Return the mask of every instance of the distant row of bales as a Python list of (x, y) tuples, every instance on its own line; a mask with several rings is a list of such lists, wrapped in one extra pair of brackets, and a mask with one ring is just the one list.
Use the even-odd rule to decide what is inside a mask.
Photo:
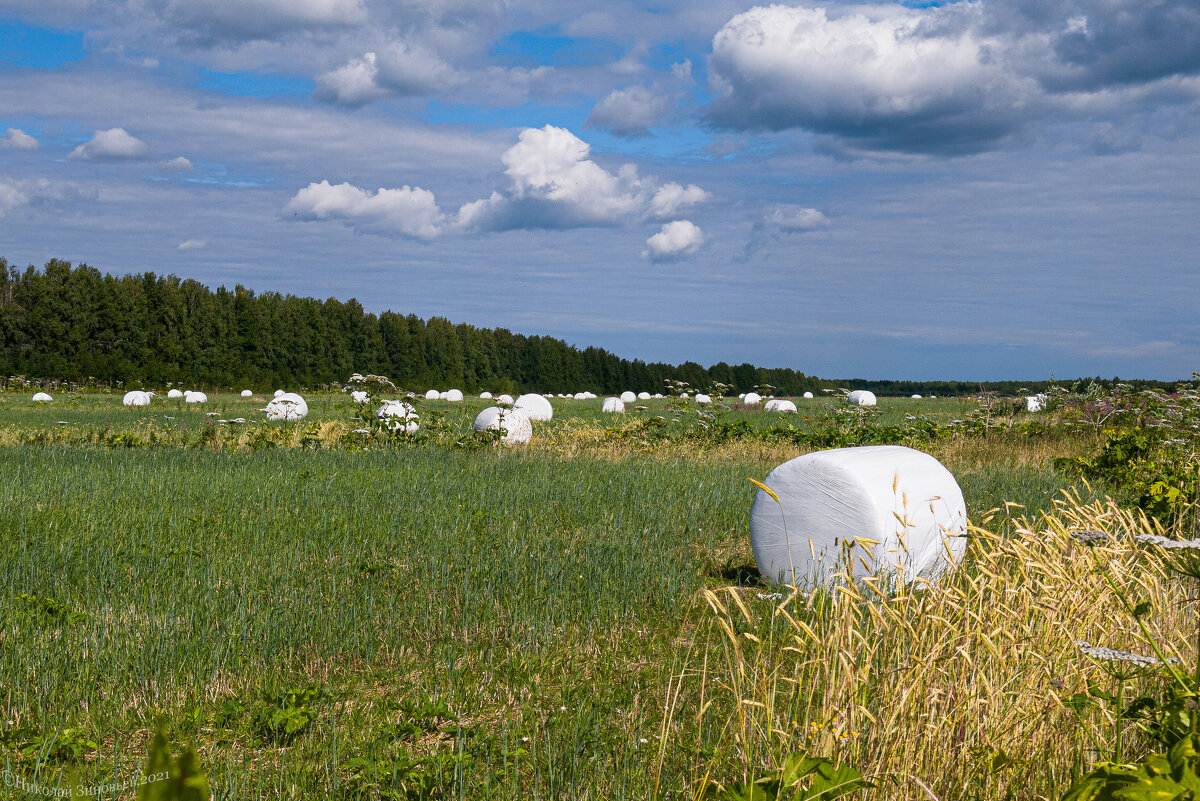
[[(554, 411), (549, 399), (596, 400), (598, 395), (586, 391), (573, 394), (544, 395), (536, 393), (523, 394), (516, 398), (508, 394), (495, 395), (486, 391), (479, 394), (479, 399), (492, 400), (496, 404), (481, 411), (472, 425), (475, 431), (500, 431), (500, 441), (508, 446), (527, 443), (532, 435), (533, 423), (552, 419)], [(376, 418), (394, 430), (415, 431), (419, 429), (419, 415), (415, 407), (404, 399), (385, 400), (376, 412)], [(309, 412), (307, 403), (301, 395), (280, 390), (276, 391), (264, 410), (268, 420), (294, 421), (306, 418)], [(795, 403), (790, 400), (763, 396), (757, 392), (740, 393), (737, 400), (745, 406), (760, 406), (764, 411), (785, 413), (798, 411)], [(603, 398), (600, 409), (604, 413), (624, 413), (627, 404), (666, 397), (661, 393), (625, 391), (619, 395)], [(199, 404), (208, 402), (208, 396), (202, 391), (170, 389), (167, 393), (167, 399)], [(145, 407), (150, 405), (155, 392), (135, 390), (125, 394), (122, 403), (129, 407)], [(431, 389), (424, 394), (425, 400), (440, 400), (454, 403), (465, 401), (464, 393), (457, 389), (442, 391)], [(877, 397), (869, 391), (857, 390), (847, 394), (845, 400), (850, 405), (865, 407), (877, 405)], [(690, 399), (699, 406), (713, 403), (712, 397), (704, 393), (689, 394), (684, 391), (678, 398)], [(351, 397), (357, 403), (367, 402), (370, 397), (366, 391), (352, 390)], [(54, 399), (47, 393), (40, 392), (33, 396), (34, 402), (49, 402)], [(246, 389), (239, 392), (242, 398), (253, 398), (253, 391)], [(804, 392), (803, 399), (813, 399), (813, 392)], [(416, 397), (409, 392), (407, 398)]]
[[(307, 402), (299, 394), (276, 390), (273, 398), (264, 409), (269, 420), (296, 420), (305, 418), (308, 414)], [(209, 402), (207, 394), (201, 391), (172, 389), (165, 394), (168, 400), (180, 400), (189, 404), (201, 404)], [(126, 393), (122, 399), (122, 404), (127, 407), (148, 407), (157, 393), (150, 391), (134, 390)], [(52, 402), (54, 397), (44, 392), (38, 392), (32, 397), (32, 401), (40, 403)], [(255, 393), (248, 389), (240, 391), (240, 397), (249, 398)]]
[[(611, 413), (623, 412), (626, 404), (666, 397), (661, 393), (625, 391), (618, 396), (605, 397), (601, 403), (601, 411)], [(790, 412), (798, 411), (793, 401), (769, 396), (765, 398), (757, 392), (739, 393), (738, 400), (746, 406), (762, 405), (765, 411)], [(194, 390), (182, 390), (171, 388), (165, 396), (170, 400), (181, 400), (185, 403), (208, 403), (207, 393)], [(132, 390), (124, 395), (122, 402), (127, 407), (148, 407), (156, 393), (151, 391)], [(871, 391), (857, 390), (846, 394), (846, 404), (857, 406), (876, 406), (878, 401)], [(442, 391), (431, 389), (424, 394), (425, 400), (442, 400), (450, 402), (462, 402), (465, 398), (464, 393), (457, 389)], [(303, 405), (307, 415), (307, 404), (299, 394), (275, 390), (273, 400), (267, 405), (280, 401), (276, 406), (292, 404)], [(586, 391), (572, 394), (543, 395), (532, 393), (520, 396), (526, 398), (590, 400), (598, 398), (596, 394)], [(486, 390), (477, 397), (512, 406), (516, 401), (510, 394), (494, 395)], [(685, 392), (680, 394), (681, 399), (691, 399), (699, 406), (713, 403), (712, 396), (697, 392), (693, 397)], [(38, 392), (31, 398), (35, 402), (52, 402), (54, 397), (45, 392)], [(367, 393), (360, 390), (351, 392), (355, 402), (366, 401)], [(242, 398), (253, 398), (253, 390), (245, 389), (239, 393)], [(1031, 410), (1040, 405), (1039, 399), (1029, 398)], [(803, 399), (814, 399), (813, 392), (803, 392)], [(912, 399), (921, 399), (921, 395), (913, 394)]]

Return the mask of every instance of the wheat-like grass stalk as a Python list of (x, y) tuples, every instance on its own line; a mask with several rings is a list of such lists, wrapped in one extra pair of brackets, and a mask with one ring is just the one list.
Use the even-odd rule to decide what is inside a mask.
[[(705, 688), (706, 694), (726, 694), (737, 753), (729, 755), (746, 779), (800, 749), (849, 761), (866, 774), (913, 778), (883, 785), (877, 797), (886, 799), (992, 797), (1034, 799), (1055, 797), (1077, 775), (1111, 752), (1114, 727), (1110, 712), (1099, 710), (1083, 721), (1059, 700), (1104, 677), (1076, 645), (1080, 640), (1150, 653), (1149, 634), (1164, 654), (1192, 661), (1189, 642), (1194, 621), (1182, 608), (1183, 594), (1177, 582), (1167, 581), (1160, 560), (1141, 559), (1133, 537), (1161, 531), (1155, 521), (1108, 501), (1087, 503), (1068, 493), (1051, 513), (1033, 521), (1021, 519), (1014, 534), (1001, 537), (983, 525), (970, 530), (971, 543), (965, 563), (938, 582), (899, 588), (883, 586), (878, 580), (852, 581), (845, 572), (830, 588), (791, 595), (766, 609), (747, 599), (745, 590), (731, 587), (703, 592), (715, 625), (724, 633), (722, 654), (729, 680)], [(1115, 591), (1152, 603), (1144, 632), (1123, 611)], [(1090, 547), (1071, 539), (1072, 530), (1105, 530), (1111, 537)], [(990, 756), (1002, 751), (1014, 760), (1007, 769), (990, 770)], [(1101, 561), (1112, 585), (1096, 568)]]

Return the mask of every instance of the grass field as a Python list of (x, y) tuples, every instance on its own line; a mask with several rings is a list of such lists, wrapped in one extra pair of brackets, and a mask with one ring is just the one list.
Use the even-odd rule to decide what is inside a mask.
[[(1054, 708), (1046, 681), (1080, 684), (1089, 675), (1070, 638), (1130, 639), (1103, 609), (1103, 591), (1064, 538), (1070, 523), (1097, 518), (1138, 526), (1050, 467), (1054, 457), (1091, 453), (1099, 436), (1076, 429), (942, 435), (925, 444), (960, 480), (973, 522), (998, 536), (980, 534), (965, 569), (918, 601), (782, 596), (756, 578), (748, 540), (749, 481), (806, 449), (782, 437), (657, 437), (644, 420), (675, 414), (661, 401), (617, 419), (598, 413), (599, 401), (555, 401), (556, 415), (523, 450), (461, 446), (482, 401), (424, 407), (440, 430), (420, 442), (389, 442), (353, 433), (357, 407), (338, 395), (310, 397), (311, 418), (295, 425), (261, 422), (264, 400), (221, 395), (197, 411), (172, 402), (125, 410), (117, 396), (85, 393), (42, 406), (21, 395), (0, 395), (0, 748), (6, 771), (31, 781), (99, 784), (137, 772), (160, 722), (177, 748), (191, 741), (218, 798), (693, 798), (709, 782), (747, 781), (801, 747), (895, 777), (866, 798), (1050, 798), (1093, 761), (1105, 720), (1086, 725)], [(943, 424), (969, 416), (968, 401), (885, 400), (876, 425), (902, 425), (912, 415)], [(834, 406), (825, 400), (809, 403), (787, 421), (762, 412), (728, 411), (759, 430), (826, 426)], [(998, 750), (1033, 768), (980, 771)], [(1055, 520), (1036, 522), (1066, 488), (1078, 496)], [(1132, 564), (1127, 551), (1113, 551), (1114, 564)]]

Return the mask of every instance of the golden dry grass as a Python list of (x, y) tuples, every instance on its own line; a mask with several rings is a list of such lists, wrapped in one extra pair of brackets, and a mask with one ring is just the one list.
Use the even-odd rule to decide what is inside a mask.
[[(785, 755), (802, 748), (849, 762), (869, 775), (888, 777), (872, 799), (1057, 798), (1075, 777), (1112, 752), (1113, 720), (1109, 714), (1092, 710), (1083, 722), (1059, 699), (1086, 689), (1089, 680), (1110, 684), (1096, 663), (1081, 653), (1077, 640), (1151, 655), (1151, 648), (1102, 575), (1102, 567), (1125, 594), (1152, 602), (1148, 629), (1166, 653), (1193, 664), (1194, 612), (1185, 608), (1186, 592), (1157, 561), (1133, 544), (1135, 534), (1158, 531), (1154, 523), (1109, 501), (1086, 504), (1067, 496), (1050, 515), (1020, 524), (1013, 536), (1001, 537), (983, 527), (973, 528), (966, 564), (938, 582), (898, 592), (885, 591), (877, 582), (843, 583), (827, 592), (798, 593), (769, 605), (737, 587), (704, 592), (714, 623), (724, 634), (720, 653), (706, 654), (704, 671), (681, 682), (688, 697), (673, 714), (704, 714), (704, 697), (736, 710), (725, 723), (739, 752), (732, 755), (750, 781), (755, 766), (779, 763)], [(1071, 539), (1070, 531), (1098, 528), (1114, 536), (1109, 543), (1090, 548)], [(1015, 760), (994, 774), (989, 769), (991, 755), (1001, 750)]]

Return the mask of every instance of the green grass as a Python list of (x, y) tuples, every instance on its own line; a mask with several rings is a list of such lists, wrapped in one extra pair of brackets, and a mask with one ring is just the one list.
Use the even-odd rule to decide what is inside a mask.
[[(559, 457), (546, 450), (462, 452), (435, 447), (276, 449), (239, 453), (177, 447), (0, 446), (0, 756), (26, 778), (76, 770), (97, 782), (140, 766), (157, 719), (166, 719), (174, 742), (193, 740), (220, 798), (385, 797), (413, 787), (417, 797), (521, 798), (679, 798), (711, 765), (718, 770), (735, 750), (718, 706), (689, 718), (684, 729), (660, 739), (672, 675), (698, 670), (712, 641), (700, 590), (753, 580), (747, 531), (753, 477), (761, 478), (782, 459), (752, 450), (715, 459), (630, 453), (617, 458)], [(66, 419), (71, 427), (134, 430), (208, 425), (203, 412), (165, 405), (126, 411), (116, 396), (86, 395), (50, 409), (0, 395), (0, 428), (28, 432)], [(1027, 464), (963, 463), (956, 471), (973, 517), (1007, 500), (1042, 509), (1065, 483), (1039, 458)], [(538, 436), (567, 436), (573, 427), (605, 424), (591, 402), (571, 402)], [(84, 731), (99, 747), (55, 755), (48, 738), (71, 728)], [(250, 416), (264, 401), (220, 396), (205, 408), (223, 417)], [(340, 396), (314, 396), (313, 418), (344, 421), (354, 408)], [(446, 407), (452, 426), (464, 431), (483, 401)]]

